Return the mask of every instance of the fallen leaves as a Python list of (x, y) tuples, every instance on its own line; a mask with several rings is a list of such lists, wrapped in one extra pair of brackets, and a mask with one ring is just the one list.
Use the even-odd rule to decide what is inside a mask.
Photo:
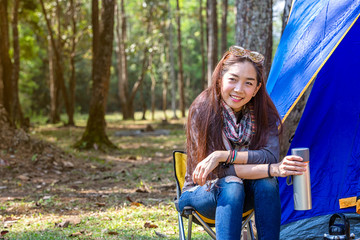
[(94, 233), (90, 232), (85, 231), (87, 230), (82, 230), (77, 232), (76, 232), (69, 235), (69, 237), (73, 237), (86, 236), (90, 236)]
[(148, 222), (147, 221), (144, 225), (145, 228), (157, 228), (159, 227), (155, 224)]
[(130, 198), (130, 196), (127, 196), (126, 198), (131, 204), (131, 206), (135, 206), (138, 207), (142, 205), (143, 205), (143, 203), (135, 201)]
[(105, 203), (97, 202), (94, 204), (97, 205), (99, 207), (104, 207), (107, 205)]
[(119, 235), (119, 233), (114, 231), (108, 231), (107, 234), (112, 235)]
[(55, 223), (55, 226), (61, 228), (66, 228), (71, 224), (73, 226), (75, 226), (81, 223), (81, 219), (77, 217), (74, 217), (63, 221), (59, 223)]
[(30, 176), (29, 178), (28, 174), (23, 174), (16, 177), (19, 178), (17, 179), (24, 181), (29, 181), (30, 180)]
[(4, 228), (8, 228), (11, 227), (14, 223), (19, 222), (17, 221), (21, 218), (10, 217), (6, 217), (3, 221), (3, 226)]
[(10, 232), (6, 230), (2, 230), (4, 231), (1, 231), (0, 235), (1, 237), (7, 234), (8, 233)]

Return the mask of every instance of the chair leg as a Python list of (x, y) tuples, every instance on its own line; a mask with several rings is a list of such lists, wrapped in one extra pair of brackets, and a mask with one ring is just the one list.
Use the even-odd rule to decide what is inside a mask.
[(189, 215), (188, 224), (188, 240), (191, 240), (192, 230), (192, 221), (193, 215)]
[(249, 237), (251, 240), (255, 240), (255, 238), (252, 226), (252, 220), (249, 220), (248, 225), (248, 230), (249, 228), (248, 233)]
[(183, 219), (180, 213), (178, 213), (178, 217), (179, 229), (179, 239), (182, 240), (186, 240), (184, 229), (183, 223)]
[(208, 226), (196, 212), (197, 211), (193, 211), (192, 213), (201, 224), (206, 232), (215, 240), (216, 240), (216, 235), (214, 231)]

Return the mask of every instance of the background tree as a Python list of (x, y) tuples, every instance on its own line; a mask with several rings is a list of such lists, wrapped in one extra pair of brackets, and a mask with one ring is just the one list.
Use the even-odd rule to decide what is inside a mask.
[(208, 0), (207, 7), (207, 13), (208, 19), (207, 17), (208, 37), (208, 43), (207, 54), (208, 58), (207, 71), (208, 86), (212, 85), (211, 84), (211, 77), (212, 73), (215, 68), (218, 58), (217, 60), (218, 50), (218, 42), (217, 37), (218, 39), (217, 14), (217, 1), (215, 0)]
[(98, 148), (102, 149), (106, 147), (114, 148), (115, 147), (108, 138), (105, 131), (106, 127), (105, 114), (106, 104), (109, 87), (110, 70), (113, 45), (114, 12), (115, 0), (102, 0), (101, 22), (99, 19), (98, 0), (92, 0), (92, 13), (93, 35), (93, 75), (92, 95), (90, 105), (89, 116), (85, 131), (80, 141), (75, 146), (79, 148)]
[[(35, 0), (19, 1), (18, 21), (19, 59), (21, 63), (19, 74), (19, 99), (25, 117), (44, 116), (50, 115), (52, 98), (56, 100), (58, 121), (66, 112), (70, 124), (73, 113), (87, 114), (90, 110), (90, 100), (92, 93), (92, 67), (92, 54), (91, 1), (78, 1), (48, 0), (43, 2), (55, 44), (55, 49), (52, 43), (41, 3)], [(152, 109), (162, 109), (166, 118), (165, 110), (171, 108), (175, 116), (180, 103), (180, 92), (177, 86), (177, 77), (180, 73), (179, 56), (177, 34), (177, 14), (171, 14), (171, 10), (177, 9), (177, 0), (138, 0), (130, 1), (118, 0), (119, 6), (117, 11), (115, 47), (116, 53), (112, 57), (113, 70), (110, 75), (109, 88), (106, 109), (107, 113), (120, 111), (124, 112), (124, 118), (135, 118), (134, 114), (127, 115), (124, 111), (129, 109), (133, 112), (142, 110), (140, 87), (143, 83), (143, 99), (156, 99)], [(208, 11), (215, 1), (206, 1), (209, 7), (205, 8), (203, 0), (179, 1), (181, 9), (181, 52), (185, 102), (191, 102), (203, 89), (207, 78), (205, 73), (208, 56), (205, 56), (205, 50), (208, 54), (206, 30), (211, 16)], [(15, 18), (15, 1), (0, 0), (2, 6), (6, 3), (8, 17), (2, 20), (6, 14), (1, 14), (1, 27), (8, 20), (7, 29), (2, 27), (1, 31), (8, 31), (7, 40), (1, 42), (2, 47), (8, 44), (7, 50), (0, 52), (2, 65), (10, 63), (12, 69), (11, 78), (15, 72), (15, 59), (17, 52), (14, 43), (16, 30), (12, 30)], [(68, 96), (69, 110), (66, 111), (65, 99), (62, 95), (62, 89), (56, 79), (57, 63), (54, 49), (59, 52), (60, 64), (62, 68), (64, 84)], [(224, 16), (227, 11), (227, 26), (235, 26), (235, 1), (228, 1), (228, 11), (224, 10), (225, 1), (221, 1), (222, 16), (217, 19), (223, 23)], [(235, 39), (235, 28), (226, 28), (221, 26), (222, 38), (226, 36), (229, 44)], [(220, 49), (213, 54), (217, 58), (212, 62), (217, 63), (219, 53), (226, 50), (219, 48), (226, 41), (212, 44)], [(248, 9), (248, 18), (258, 10), (253, 3)], [(273, 26), (277, 34), (281, 28), (281, 20)], [(149, 14), (152, 10), (151, 26), (148, 32)], [(144, 101), (145, 108), (150, 110), (150, 101)], [(217, 40), (217, 34), (211, 34), (209, 40)], [(120, 84), (121, 79), (126, 79), (128, 84)], [(2, 71), (2, 79), (9, 71)], [(152, 55), (152, 64), (149, 65), (149, 56)], [(55, 77), (50, 85), (48, 79)], [(125, 102), (121, 100), (124, 95), (127, 99)], [(4, 91), (4, 95), (8, 95), (10, 91)], [(171, 84), (171, 93), (167, 91)], [(175, 84), (171, 83), (172, 79), (176, 80)], [(215, 16), (212, 22), (217, 23)], [(10, 60), (6, 60), (6, 52)], [(205, 22), (205, 12), (208, 16)], [(12, 104), (11, 111), (15, 111)], [(2, 39), (6, 34), (1, 34)], [(54, 89), (49, 91), (49, 86)], [(122, 11), (121, 2), (124, 7)]]
[(201, 63), (201, 74), (202, 72), (201, 78), (201, 82), (204, 89), (207, 87), (206, 76), (206, 72), (205, 53), (205, 44), (204, 39), (203, 14), (203, 7), (202, 0), (199, 0), (199, 13), (200, 31), (200, 45)]
[(72, 126), (76, 125), (75, 124), (74, 120), (75, 106), (75, 99), (76, 77), (76, 70), (75, 61), (76, 51), (77, 37), (77, 33), (76, 4), (76, 0), (70, 0), (70, 12), (71, 24), (72, 32), (71, 41), (70, 62), (70, 69), (69, 90), (69, 116), (68, 124)]
[(170, 69), (171, 89), (171, 96), (172, 94), (171, 101), (171, 106), (173, 114), (173, 119), (177, 119), (176, 110), (176, 85), (174, 64), (174, 58), (173, 35), (172, 16), (172, 12), (171, 7), (170, 0), (169, 1), (168, 7), (169, 11), (169, 39), (170, 65)]
[(185, 102), (184, 83), (183, 67), (182, 50), (182, 46), (181, 41), (182, 43), (181, 34), (181, 15), (179, 3), (179, 0), (176, 1), (177, 5), (177, 11), (176, 15), (177, 23), (177, 30), (178, 50), (178, 62), (179, 66), (178, 81), (179, 81), (178, 86), (180, 98), (180, 104), (181, 116), (184, 117), (185, 117)]
[[(58, 27), (58, 38), (57, 40), (58, 44), (56, 44), (55, 37), (51, 25), (43, 0), (40, 0), (41, 5), (45, 20), (51, 44), (52, 50), (54, 54), (54, 63), (55, 75), (54, 80), (56, 83), (53, 90), (56, 91), (57, 86), (60, 87), (63, 98), (65, 105), (66, 112), (68, 116), (68, 124), (70, 124), (69, 117), (71, 114), (70, 110), (70, 106), (67, 89), (65, 84), (64, 73), (62, 63), (62, 46), (61, 35), (62, 37), (61, 30), (61, 26), (60, 13), (61, 11), (59, 2), (56, 0), (56, 8), (57, 14), (56, 12)], [(58, 119), (50, 119), (55, 121)], [(56, 96), (56, 92), (54, 95)]]
[(223, 55), (227, 50), (227, 24), (228, 6), (228, 0), (223, 0), (222, 3), (222, 14), (221, 31), (221, 51), (220, 55)]
[(263, 54), (265, 58), (265, 63), (264, 61), (266, 76), (268, 75), (271, 66), (272, 56), (272, 0), (256, 0), (252, 1), (240, 0), (236, 0), (236, 7), (237, 11), (236, 18), (236, 44), (248, 49), (252, 50), (257, 51)]
[(117, 25), (116, 29), (118, 46), (118, 50), (117, 54), (118, 56), (117, 61), (118, 61), (117, 65), (118, 73), (118, 94), (120, 101), (121, 106), (121, 110), (123, 114), (123, 119), (132, 119), (134, 114), (128, 103), (129, 99), (129, 95), (128, 88), (129, 88), (128, 79), (126, 49), (127, 36), (126, 29), (126, 15), (125, 11), (124, 0), (120, 0), (120, 7), (118, 7), (116, 12), (117, 16)]
[(3, 96), (3, 103), (6, 110), (8, 114), (9, 119), (13, 119), (12, 107), (13, 101), (13, 93), (12, 74), (12, 70), (13, 66), (10, 57), (9, 53), (10, 49), (9, 36), (8, 8), (8, 4), (7, 0), (0, 0), (0, 56), (1, 60), (0, 62), (2, 66), (2, 74), (0, 80), (2, 80), (3, 90), (2, 94)]
[(20, 103), (19, 96), (18, 84), (19, 80), (20, 64), (20, 50), (19, 39), (18, 22), (18, 18), (19, 0), (15, 0), (14, 2), (12, 24), (11, 23), (12, 28), (12, 32), (13, 38), (12, 37), (13, 47), (13, 63), (12, 76), (11, 80), (13, 85), (13, 99), (12, 110), (11, 112), (13, 113), (11, 121), (14, 124), (18, 123), (20, 126), (27, 127), (29, 127), (25, 125), (28, 125), (25, 121)]

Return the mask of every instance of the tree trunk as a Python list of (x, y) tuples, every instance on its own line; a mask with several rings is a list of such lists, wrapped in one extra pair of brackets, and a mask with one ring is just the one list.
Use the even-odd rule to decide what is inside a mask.
[(306, 104), (311, 92), (313, 85), (315, 81), (313, 81), (313, 83), (309, 85), (308, 89), (306, 90), (297, 103), (293, 109), (283, 123), (283, 131), (282, 136), (280, 139), (280, 155), (281, 159), (286, 156), (290, 146), (292, 139), (293, 138), (305, 108)]
[(168, 71), (167, 68), (164, 72), (163, 70), (163, 81), (162, 88), (163, 86), (162, 93), (162, 108), (164, 116), (163, 121), (167, 122), (167, 116), (166, 112), (167, 108), (167, 101), (168, 83)]
[(285, 0), (285, 4), (283, 13), (282, 18), (282, 29), (281, 34), (282, 34), (285, 28), (286, 27), (290, 12), (292, 3), (292, 0)]
[[(98, 0), (92, 0), (92, 22), (96, 26), (93, 26), (93, 54), (96, 53), (93, 57), (93, 66), (97, 66), (93, 70), (93, 78), (92, 95), (90, 103), (89, 116), (85, 131), (80, 141), (75, 144), (75, 147), (80, 148), (87, 148), (104, 149), (108, 147), (113, 148), (117, 148), (108, 138), (105, 131), (106, 128), (105, 113), (106, 104), (109, 87), (110, 75), (110, 71), (113, 41), (114, 13), (114, 0), (103, 0), (102, 3), (101, 27), (99, 26), (98, 5)], [(99, 47), (101, 47), (101, 52), (99, 48)]]
[(147, 109), (147, 105), (144, 100), (144, 95), (143, 84), (141, 84), (140, 87), (140, 101), (142, 108), (142, 118), (140, 119), (145, 120), (146, 120), (146, 115), (145, 117)]
[[(4, 101), (3, 103), (4, 97), (4, 93), (3, 95), (4, 90), (3, 79), (3, 69), (1, 57), (0, 58), (0, 107), (3, 107), (4, 105)], [(0, 39), (1, 41), (1, 36)], [(1, 115), (0, 117), (1, 119)]]
[(68, 96), (67, 95), (67, 89), (66, 89), (64, 77), (63, 70), (61, 63), (61, 55), (58, 48), (57, 48), (52, 30), (49, 19), (48, 19), (46, 10), (44, 5), (43, 0), (40, 0), (41, 5), (42, 9), (46, 22), (47, 27), (49, 34), (55, 58), (55, 67), (56, 77), (59, 83), (60, 88), (61, 90), (65, 105), (66, 111), (68, 116), (70, 115), (69, 100)]
[(174, 60), (173, 34), (172, 15), (170, 0), (169, 0), (168, 4), (169, 14), (169, 42), (170, 62), (170, 69), (171, 89), (171, 107), (173, 112), (173, 116), (172, 119), (178, 119), (177, 115), (176, 114), (176, 84), (175, 73), (174, 64), (175, 64)]
[(185, 102), (184, 83), (183, 69), (182, 58), (182, 53), (181, 34), (181, 17), (179, 4), (179, 0), (177, 0), (177, 26), (177, 30), (178, 50), (178, 63), (179, 65), (178, 82), (180, 100), (180, 104), (181, 116), (184, 117), (185, 117)]
[(208, 0), (208, 10), (207, 8), (208, 16), (207, 22), (208, 28), (208, 55), (207, 53), (208, 59), (208, 67), (207, 71), (208, 85), (209, 87), (211, 84), (211, 77), (217, 63), (218, 43), (217, 39), (218, 35), (217, 30), (217, 5), (216, 0)]
[(12, 107), (13, 103), (13, 93), (12, 74), (12, 70), (13, 66), (10, 57), (9, 52), (10, 48), (9, 39), (9, 28), (7, 8), (7, 0), (0, 0), (0, 55), (2, 66), (2, 77), (3, 85), (3, 103), (6, 110), (8, 114), (9, 119), (13, 119)]
[[(134, 112), (131, 108), (130, 110), (128, 105), (129, 95), (128, 91), (129, 91), (128, 77), (127, 68), (126, 47), (125, 47), (127, 39), (126, 34), (126, 17), (124, 4), (124, 0), (121, 0), (121, 9), (119, 6), (117, 9), (117, 26), (118, 26), (116, 30), (118, 42), (118, 53), (119, 51), (118, 58), (118, 81), (119, 81), (118, 85), (119, 91), (118, 93), (120, 100), (121, 107), (123, 115), (123, 119), (134, 119)], [(121, 17), (121, 22), (120, 20)]]
[(223, 55), (227, 50), (227, 23), (228, 5), (228, 0), (223, 0), (222, 3), (222, 13), (221, 38), (221, 55)]
[(154, 120), (155, 120), (155, 103), (156, 99), (155, 92), (156, 84), (156, 80), (154, 70), (151, 65), (151, 71), (150, 75), (151, 79), (151, 119)]
[(12, 80), (13, 86), (13, 104), (12, 109), (13, 117), (11, 121), (15, 126), (16, 122), (18, 124), (22, 127), (27, 127), (25, 121), (20, 103), (18, 91), (18, 86), (20, 67), (20, 48), (19, 43), (18, 22), (18, 18), (19, 0), (15, 0), (13, 8), (12, 32), (13, 34), (13, 61), (14, 59), (13, 66)]
[(202, 0), (200, 0), (199, 3), (200, 7), (199, 8), (200, 28), (200, 48), (202, 67), (202, 71), (201, 80), (203, 89), (205, 89), (207, 87), (206, 76), (205, 55), (205, 51), (204, 47), (205, 45), (204, 40), (203, 17), (203, 13)]
[(55, 62), (52, 44), (51, 43), (50, 37), (48, 35), (48, 48), (49, 68), (49, 79), (50, 99), (50, 123), (56, 123), (60, 121), (59, 104), (59, 85), (56, 76), (55, 71), (55, 67), (56, 67), (54, 63)]
[(71, 43), (70, 64), (70, 71), (71, 73), (69, 83), (69, 114), (68, 125), (73, 126), (75, 125), (74, 119), (75, 107), (75, 99), (76, 77), (75, 67), (76, 45), (76, 38), (77, 32), (76, 19), (75, 12), (76, 0), (70, 0), (70, 8), (71, 20), (72, 30)]
[[(164, 70), (162, 72), (162, 109), (164, 116), (162, 120), (165, 124), (167, 121), (167, 112), (166, 114), (167, 106), (167, 96), (168, 92), (169, 76), (169, 54), (167, 54), (168, 52), (168, 41), (165, 40), (163, 47), (164, 47), (163, 52), (161, 59), (161, 65), (164, 66)], [(168, 30), (166, 25), (164, 25), (164, 27), (162, 29), (163, 34), (165, 38), (166, 40), (167, 38), (167, 34)]]
[(267, 76), (269, 72), (271, 66), (272, 56), (272, 0), (257, 0), (251, 1), (241, 0), (237, 0), (236, 3), (237, 14), (236, 15), (236, 44), (250, 50), (259, 52), (263, 54), (265, 58), (264, 66), (265, 68), (265, 75)]
[[(143, 55), (142, 66), (142, 70), (140, 75), (134, 85), (131, 92), (128, 102), (128, 109), (132, 114), (133, 118), (131, 119), (134, 119), (134, 104), (135, 96), (137, 92), (142, 84), (145, 78), (145, 75), (148, 68), (148, 47), (145, 47)], [(149, 23), (147, 31), (147, 34), (149, 34), (150, 30), (150, 23)]]

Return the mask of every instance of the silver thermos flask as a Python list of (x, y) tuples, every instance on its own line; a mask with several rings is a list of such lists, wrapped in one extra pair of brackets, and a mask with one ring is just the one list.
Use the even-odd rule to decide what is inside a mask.
[(309, 148), (293, 148), (291, 151), (292, 155), (294, 155), (299, 156), (303, 158), (303, 162), (308, 162), (306, 169), (306, 171), (302, 174), (304, 175), (294, 175), (293, 177), (294, 209), (297, 210), (308, 210), (312, 209), (311, 186), (310, 176), (309, 161)]

